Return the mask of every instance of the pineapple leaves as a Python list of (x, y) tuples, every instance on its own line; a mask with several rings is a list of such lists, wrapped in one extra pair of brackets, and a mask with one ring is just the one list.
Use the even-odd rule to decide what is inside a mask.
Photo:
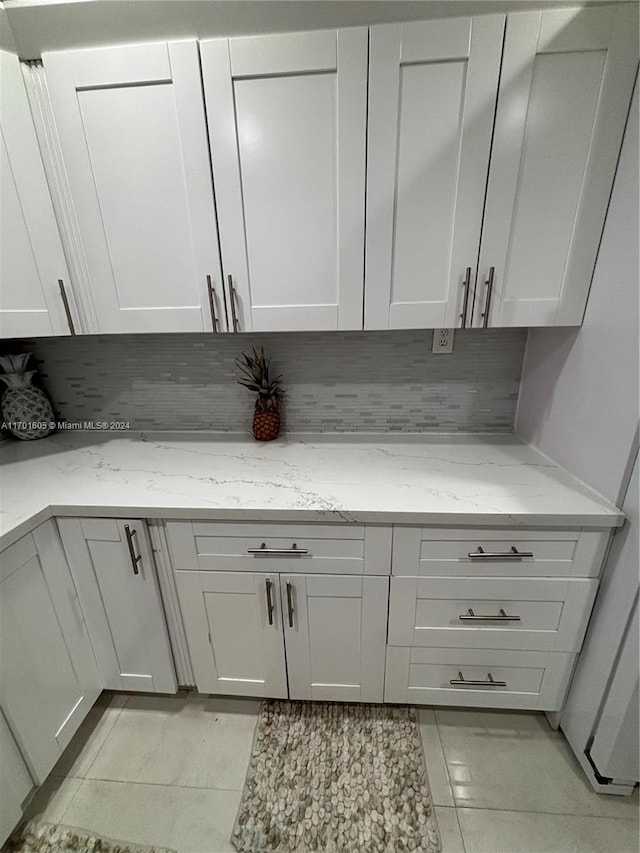
[(257, 394), (262, 407), (269, 410), (278, 410), (279, 402), (284, 392), (280, 384), (281, 374), (274, 379), (270, 378), (270, 361), (265, 355), (263, 347), (259, 351), (254, 347), (251, 354), (242, 353), (240, 357), (236, 358), (235, 363), (239, 371), (238, 383)]

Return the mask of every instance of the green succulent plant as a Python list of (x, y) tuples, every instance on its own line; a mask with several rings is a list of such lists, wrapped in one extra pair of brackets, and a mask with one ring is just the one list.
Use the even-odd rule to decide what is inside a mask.
[(280, 384), (281, 375), (271, 379), (270, 372), (270, 361), (265, 355), (263, 347), (259, 351), (254, 347), (251, 354), (243, 353), (235, 361), (240, 373), (240, 377), (237, 382), (247, 388), (257, 393), (256, 410), (278, 412), (284, 392)]

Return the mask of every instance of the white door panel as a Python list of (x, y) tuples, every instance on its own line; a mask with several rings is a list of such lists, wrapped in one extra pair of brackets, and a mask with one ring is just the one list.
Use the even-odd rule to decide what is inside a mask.
[[(619, 8), (560, 10), (512, 14), (508, 18), (475, 302), (474, 325), (498, 326), (577, 325), (581, 324), (637, 67), (637, 10), (626, 4)], [(488, 285), (491, 267), (494, 271), (491, 289)], [(491, 305), (485, 318), (488, 295)]]
[(291, 699), (381, 702), (383, 697), (386, 624), (389, 580), (383, 577), (361, 577), (318, 575), (281, 575), (281, 589), (290, 695)]
[(72, 308), (73, 304), (68, 273), (19, 63), (17, 56), (0, 51), (0, 185), (0, 336), (4, 338), (69, 334), (70, 330), (59, 289), (59, 280), (63, 281)]
[[(107, 689), (174, 693), (177, 688), (165, 621), (144, 524), (142, 520), (88, 519), (58, 519), (58, 525), (87, 620), (99, 667)], [(131, 538), (132, 555), (127, 540), (127, 527)]]
[(279, 579), (277, 574), (238, 572), (216, 572), (176, 571), (176, 580), (194, 674), (199, 692), (207, 693), (224, 693), (248, 696), (287, 698), (287, 679), (279, 599)]
[(206, 276), (217, 289), (217, 315), (224, 328), (217, 234), (196, 41), (92, 49), (45, 54), (43, 59), (89, 268), (101, 332), (209, 331), (213, 328)]
[(220, 220), (221, 244), (229, 307), (236, 311), (239, 331), (360, 329), (362, 325), (364, 226), (364, 183), (366, 116), (367, 30), (363, 29), (206, 41), (201, 46), (211, 150)]
[[(88, 637), (81, 615), (75, 608), (75, 591), (52, 521), (47, 523), (3, 552), (0, 588), (0, 691), (3, 711), (38, 784), (42, 784), (101, 691)], [(35, 542), (43, 549), (40, 554)]]
[(374, 26), (371, 30), (367, 182), (367, 239), (365, 301), (365, 328), (456, 327), (471, 321), (471, 307), (463, 321), (465, 269), (470, 268), (470, 289), (474, 285), (504, 27), (504, 15), (433, 22)]

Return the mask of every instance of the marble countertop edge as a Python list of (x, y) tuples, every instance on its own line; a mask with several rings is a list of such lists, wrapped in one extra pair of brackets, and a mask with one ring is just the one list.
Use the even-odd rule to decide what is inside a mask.
[(0, 452), (0, 549), (6, 548), (49, 518), (67, 516), (123, 518), (394, 524), (429, 526), (576, 528), (607, 529), (623, 525), (624, 513), (534, 448), (513, 435), (460, 434), (361, 436), (346, 434), (286, 436), (271, 444), (261, 444), (246, 436), (193, 433), (160, 433), (98, 434), (59, 434), (37, 443), (7, 442)]

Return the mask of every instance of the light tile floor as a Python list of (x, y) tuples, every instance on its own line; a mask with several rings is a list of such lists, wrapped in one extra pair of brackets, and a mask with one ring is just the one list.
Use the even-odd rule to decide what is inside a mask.
[[(173, 847), (181, 853), (222, 853), (233, 850), (229, 841), (243, 786), (259, 702), (183, 694), (175, 697), (103, 694), (30, 807), (29, 816), (89, 828), (97, 833), (138, 843)], [(420, 709), (420, 726), (431, 787), (445, 853), (638, 853), (638, 796), (619, 798), (594, 794), (562, 735), (551, 730), (542, 714), (448, 709)]]

